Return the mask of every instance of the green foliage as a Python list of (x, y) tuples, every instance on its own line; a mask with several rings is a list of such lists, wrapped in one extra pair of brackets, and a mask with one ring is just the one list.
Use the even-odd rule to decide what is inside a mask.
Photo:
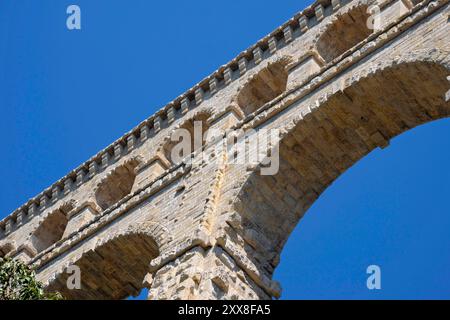
[(22, 262), (21, 261), (7, 258), (0, 258), (0, 300), (61, 300), (62, 296), (58, 293), (52, 293), (48, 294), (44, 292), (42, 283), (41, 283), (35, 279), (35, 272)]

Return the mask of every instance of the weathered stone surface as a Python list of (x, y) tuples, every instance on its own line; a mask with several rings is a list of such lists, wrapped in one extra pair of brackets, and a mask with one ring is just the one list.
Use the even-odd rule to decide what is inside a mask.
[[(142, 287), (149, 287), (149, 299), (268, 299), (280, 297), (281, 289), (272, 277), (289, 234), (311, 205), (338, 176), (375, 148), (388, 146), (392, 138), (421, 124), (449, 116), (450, 102), (444, 99), (450, 88), (449, 1), (367, 0), (333, 1), (314, 4), (173, 101), (164, 108), (19, 208), (0, 223), (0, 255), (17, 257), (36, 267), (38, 277), (50, 290), (58, 290), (71, 299), (115, 299), (137, 294)], [(230, 155), (214, 148), (230, 137), (215, 134), (213, 142), (202, 140), (200, 146), (193, 144), (194, 159), (175, 162), (171, 157), (171, 135), (178, 127), (194, 132), (193, 120), (200, 121), (205, 129), (281, 129), (279, 169), (275, 175), (262, 175), (259, 164), (234, 164), (227, 161)], [(82, 290), (68, 290), (66, 268), (76, 264), (81, 270)], [(382, 22), (375, 31), (367, 25), (372, 5), (379, 5)], [(262, 151), (250, 146), (250, 154)], [(208, 154), (207, 161), (202, 156), (202, 151)]]

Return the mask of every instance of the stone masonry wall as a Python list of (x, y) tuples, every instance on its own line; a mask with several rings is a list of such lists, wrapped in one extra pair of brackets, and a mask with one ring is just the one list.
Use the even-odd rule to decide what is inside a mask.
[[(334, 180), (375, 147), (385, 148), (394, 137), (421, 124), (449, 116), (450, 104), (445, 98), (450, 86), (448, 79), (450, 66), (449, 19), (450, 9), (448, 0), (378, 0), (324, 0), (316, 2), (176, 99), (132, 130), (22, 206), (0, 222), (0, 256), (19, 258), (36, 268), (38, 277), (49, 290), (58, 290), (71, 299), (119, 299), (138, 294), (143, 287), (149, 288), (149, 299), (272, 299), (281, 296), (281, 286), (271, 278), (280, 260), (280, 254), (292, 230), (313, 203)], [(228, 138), (220, 134), (196, 147), (191, 157), (177, 162), (169, 156), (172, 147), (171, 135), (178, 127), (193, 131), (193, 121), (200, 121), (205, 129), (246, 130), (279, 129), (281, 141), (272, 150), (279, 149), (279, 169), (275, 175), (262, 175), (258, 163), (230, 164), (230, 152), (216, 148), (226, 143)], [(68, 267), (74, 265), (81, 269), (82, 290), (69, 290), (66, 286)], [(374, 5), (378, 6), (380, 14), (374, 15)], [(250, 155), (262, 151), (250, 148)]]

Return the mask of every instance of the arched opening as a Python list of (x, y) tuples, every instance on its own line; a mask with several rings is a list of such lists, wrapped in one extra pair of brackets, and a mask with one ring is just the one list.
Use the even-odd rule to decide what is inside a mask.
[[(274, 278), (282, 284), (283, 292), (281, 299), (448, 299), (450, 283), (450, 261), (448, 252), (450, 248), (450, 220), (448, 195), (450, 191), (450, 172), (446, 169), (450, 160), (450, 117), (426, 124), (393, 138), (390, 148), (375, 150), (359, 161), (337, 179), (314, 203), (293, 231), (281, 253), (280, 265), (275, 269)], [(369, 264), (381, 267), (381, 280), (382, 290), (367, 290), (366, 281), (370, 274), (365, 273)]]
[(87, 252), (77, 261), (75, 261), (73, 265), (79, 268), (80, 272), (81, 289), (68, 289), (67, 282), (69, 275), (65, 270), (51, 283), (45, 288), (50, 292), (59, 291), (66, 299), (73, 300), (109, 300), (124, 299), (131, 296), (138, 296), (144, 286), (143, 282), (148, 272), (149, 265), (152, 260), (159, 255), (159, 250), (157, 245), (151, 236), (144, 232), (125, 232), (122, 234), (114, 237), (93, 250)]
[(73, 207), (70, 203), (50, 213), (38, 227), (31, 237), (31, 242), (36, 252), (37, 253), (41, 252), (48, 248), (58, 241), (62, 239), (68, 223), (67, 213), (71, 211)]
[(14, 250), (14, 245), (10, 243), (0, 243), (0, 258), (4, 258), (5, 257), (11, 252)]
[(95, 193), (96, 200), (98, 204), (104, 211), (118, 202), (131, 192), (136, 176), (135, 169), (139, 164), (137, 160), (132, 160), (118, 167), (108, 174), (107, 178), (100, 183)]
[(279, 256), (291, 232), (305, 213), (314, 202), (333, 181), (359, 160), (377, 147), (386, 147), (391, 139), (408, 130), (425, 123), (450, 116), (450, 102), (445, 102), (445, 94), (448, 89), (447, 70), (442, 64), (427, 62), (412, 62), (392, 66), (381, 70), (356, 82), (345, 90), (337, 92), (304, 119), (299, 121), (282, 139), (280, 145), (280, 170), (275, 176), (263, 176), (258, 172), (252, 173), (243, 186), (235, 202), (235, 209), (241, 217), (240, 225), (236, 229), (248, 244), (245, 248), (249, 257), (258, 257), (256, 265), (260, 266), (260, 270), (270, 278), (279, 261)]
[(237, 97), (237, 102), (239, 106), (246, 116), (247, 115), (253, 113), (265, 104), (271, 101), (283, 93), (286, 89), (288, 77), (288, 73), (286, 69), (288, 62), (287, 60), (282, 60), (277, 62), (269, 64), (269, 65), (261, 70), (248, 81), (240, 91)]
[(367, 6), (358, 6), (341, 15), (337, 16), (335, 20), (331, 24), (324, 32), (318, 40), (316, 48), (321, 57), (327, 62), (331, 61), (369, 36), (374, 31), (368, 28), (367, 23), (370, 17)]
[[(168, 161), (173, 164), (177, 164), (193, 152), (203, 147), (206, 141), (206, 134), (210, 127), (208, 121), (210, 114), (208, 113), (201, 113), (182, 124), (179, 128), (174, 131), (166, 144), (163, 148), (164, 155)], [(186, 148), (182, 148), (183, 143), (187, 143)]]

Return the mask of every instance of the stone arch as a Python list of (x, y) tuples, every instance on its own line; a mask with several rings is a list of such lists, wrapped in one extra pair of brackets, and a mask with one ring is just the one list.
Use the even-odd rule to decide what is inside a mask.
[(8, 255), (16, 250), (16, 247), (14, 242), (6, 242), (2, 241), (1, 243), (0, 241), (0, 258), (3, 258), (8, 256)]
[[(211, 113), (207, 111), (201, 111), (196, 114), (192, 117), (173, 129), (170, 135), (165, 138), (162, 147), (160, 148), (161, 152), (164, 156), (167, 161), (172, 164), (176, 164), (180, 161), (176, 161), (186, 157), (188, 155), (184, 154), (185, 155), (180, 154), (176, 156), (176, 160), (173, 156), (174, 149), (180, 141), (172, 141), (172, 133), (179, 129), (187, 130), (190, 138), (190, 149), (191, 153), (199, 149), (205, 145), (206, 141), (206, 134), (210, 127), (209, 118), (211, 117)], [(201, 139), (197, 136), (201, 135)]]
[[(149, 271), (150, 262), (160, 255), (160, 245), (167, 240), (165, 230), (157, 224), (150, 222), (132, 225), (127, 228), (116, 232), (98, 240), (93, 248), (85, 251), (79, 256), (65, 265), (55, 274), (51, 278), (46, 285), (48, 292), (59, 291), (66, 299), (75, 300), (87, 300), (98, 299), (102, 300), (119, 299), (138, 295), (144, 285), (144, 280)], [(77, 266), (81, 273), (81, 290), (69, 290), (66, 285), (69, 275), (66, 270), (70, 266)]]
[(374, 31), (368, 28), (367, 24), (370, 14), (368, 11), (369, 6), (364, 3), (358, 3), (350, 7), (344, 12), (333, 17), (331, 21), (325, 26), (323, 31), (317, 41), (316, 46), (317, 51), (322, 58), (328, 63), (345, 52), (369, 36)]
[(285, 126), (280, 144), (280, 170), (275, 176), (263, 176), (256, 170), (244, 176), (230, 210), (238, 214), (232, 214), (230, 224), (235, 232), (244, 240), (247, 256), (254, 258), (260, 272), (270, 278), (279, 262), (279, 256), (289, 236), (298, 222), (310, 207), (330, 184), (354, 164), (377, 147), (385, 148), (391, 139), (410, 129), (423, 124), (450, 116), (450, 101), (445, 101), (445, 95), (450, 86), (447, 79), (450, 69), (450, 56), (448, 52), (438, 50), (413, 52), (380, 64), (374, 64), (362, 72), (354, 74), (346, 85), (319, 99), (321, 105), (302, 108), (298, 115)]
[(290, 62), (290, 58), (283, 58), (273, 62), (269, 63), (266, 67), (262, 69), (256, 74), (249, 78), (240, 90), (237, 96), (236, 101), (238, 105), (245, 115), (251, 114), (267, 103), (271, 101), (283, 93), (287, 89), (288, 75), (287, 66)]
[(117, 167), (104, 178), (97, 186), (95, 190), (95, 197), (97, 204), (102, 208), (100, 209), (105, 210), (112, 206), (121, 200), (131, 192), (136, 178), (135, 168), (140, 164), (138, 159), (134, 158)]
[(32, 247), (36, 253), (40, 253), (62, 239), (67, 226), (69, 221), (68, 215), (67, 215), (70, 211), (74, 209), (74, 202), (68, 202), (57, 209), (49, 213), (44, 217), (40, 221), (37, 228), (32, 234), (30, 238), (31, 243)]

